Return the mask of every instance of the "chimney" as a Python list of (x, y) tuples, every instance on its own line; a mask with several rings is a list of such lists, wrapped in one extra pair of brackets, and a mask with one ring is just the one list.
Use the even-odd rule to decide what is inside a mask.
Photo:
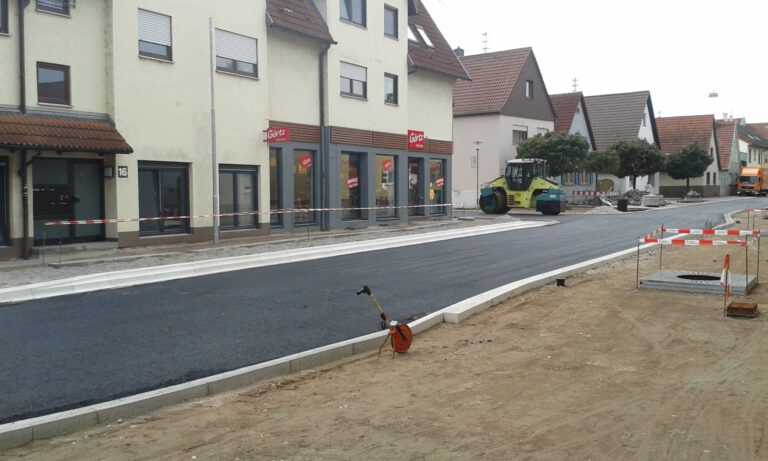
[(464, 51), (462, 48), (458, 47), (457, 48), (453, 50), (456, 56), (460, 58), (463, 57), (464, 57)]

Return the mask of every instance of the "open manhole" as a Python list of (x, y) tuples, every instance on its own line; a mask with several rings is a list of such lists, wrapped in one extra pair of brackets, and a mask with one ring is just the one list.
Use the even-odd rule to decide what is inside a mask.
[(687, 280), (700, 281), (715, 281), (715, 280), (719, 281), (721, 278), (713, 275), (699, 274), (683, 274), (676, 277)]

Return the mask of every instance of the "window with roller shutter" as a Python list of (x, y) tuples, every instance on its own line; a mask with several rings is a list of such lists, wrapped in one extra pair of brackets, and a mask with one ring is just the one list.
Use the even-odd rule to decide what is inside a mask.
[(230, 32), (224, 30), (216, 29), (216, 68), (219, 71), (252, 77), (258, 77), (258, 41), (254, 38)]
[(172, 25), (170, 16), (141, 9), (138, 9), (138, 33), (139, 55), (145, 57), (154, 58), (168, 61), (172, 60)]

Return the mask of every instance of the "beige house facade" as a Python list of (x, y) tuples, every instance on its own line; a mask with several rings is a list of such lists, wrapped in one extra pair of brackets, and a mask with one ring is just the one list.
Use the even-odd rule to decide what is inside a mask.
[[(389, 2), (286, 0), (211, 2), (129, 0), (77, 3), (61, 0), (21, 2), (0, 0), (0, 59), (9, 78), (0, 80), (0, 258), (27, 257), (39, 246), (103, 241), (122, 247), (256, 236), (305, 228), (318, 230), (367, 226), (451, 213), (446, 197), (452, 153), (452, 89), (457, 78), (469, 78), (420, 1), (398, 0)], [(441, 58), (437, 64), (423, 56), (430, 53)]]

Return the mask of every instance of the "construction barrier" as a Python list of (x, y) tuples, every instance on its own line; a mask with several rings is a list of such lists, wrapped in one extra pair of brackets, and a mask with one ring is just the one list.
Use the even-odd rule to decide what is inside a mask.
[(590, 200), (595, 197), (612, 197), (621, 195), (617, 192), (608, 192), (586, 191), (572, 191), (572, 198), (571, 203), (586, 203)]
[(176, 215), (156, 217), (130, 218), (95, 219), (79, 220), (57, 220), (44, 223), (45, 226), (106, 224), (132, 222), (150, 222), (199, 218), (227, 217), (238, 216), (262, 215), (313, 212), (345, 211), (358, 210), (373, 210), (396, 209), (422, 208), (441, 207), (453, 207), (457, 205), (450, 203), (445, 204), (393, 206), (379, 207), (339, 208), (312, 208), (290, 209), (282, 209), (262, 211), (227, 213), (198, 215)]
[(762, 231), (748, 230), (713, 229), (698, 229), (676, 228), (664, 228), (662, 227), (660, 231), (675, 234), (705, 235), (732, 236), (747, 236), (762, 235)]
[(686, 246), (718, 246), (731, 245), (746, 246), (751, 244), (745, 241), (733, 240), (708, 240), (686, 239), (665, 239), (644, 238), (639, 239), (639, 243), (653, 243), (663, 245)]

